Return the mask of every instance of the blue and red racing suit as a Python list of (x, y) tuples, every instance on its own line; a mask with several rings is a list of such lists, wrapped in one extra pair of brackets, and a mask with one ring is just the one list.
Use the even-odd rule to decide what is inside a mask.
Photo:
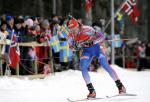
[(90, 65), (93, 58), (93, 57), (97, 57), (97, 60), (98, 58), (100, 64), (109, 74), (114, 81), (118, 80), (118, 77), (116, 73), (111, 67), (109, 64), (105, 55), (102, 51), (102, 49), (100, 47), (101, 41), (102, 43), (105, 39), (105, 36), (101, 33), (100, 32), (96, 32), (93, 28), (89, 26), (84, 26), (84, 25), (80, 28), (79, 29), (78, 34), (71, 34), (71, 32), (68, 36), (68, 42), (70, 46), (76, 46), (81, 47), (83, 51), (82, 50), (82, 54), (80, 60), (80, 66), (82, 71), (82, 75), (86, 83), (87, 84), (91, 83), (90, 77), (88, 73), (88, 71), (89, 65)]

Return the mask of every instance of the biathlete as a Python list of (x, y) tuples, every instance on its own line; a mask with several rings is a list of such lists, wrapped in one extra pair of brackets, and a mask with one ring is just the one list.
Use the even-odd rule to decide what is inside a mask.
[(69, 29), (68, 42), (70, 46), (70, 47), (77, 48), (81, 48), (83, 50), (81, 55), (80, 62), (80, 66), (82, 71), (82, 75), (84, 79), (86, 84), (89, 91), (89, 95), (88, 93), (87, 98), (94, 98), (96, 97), (96, 93), (91, 81), (90, 78), (88, 71), (89, 65), (90, 65), (93, 58), (93, 57), (97, 57), (101, 66), (108, 72), (110, 76), (114, 81), (115, 82), (117, 87), (119, 91), (119, 94), (124, 93), (126, 93), (126, 90), (124, 86), (120, 80), (114, 69), (109, 65), (107, 59), (105, 55), (100, 47), (100, 46), (105, 39), (105, 36), (100, 32), (96, 32), (92, 27), (83, 25), (79, 23), (76, 19), (72, 18), (71, 20), (68, 20), (67, 25)]

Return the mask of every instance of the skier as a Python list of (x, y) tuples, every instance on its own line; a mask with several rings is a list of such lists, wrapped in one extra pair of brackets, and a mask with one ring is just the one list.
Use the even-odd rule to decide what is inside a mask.
[(82, 53), (80, 60), (80, 65), (82, 72), (83, 79), (84, 79), (86, 84), (89, 91), (89, 95), (88, 93), (87, 98), (94, 98), (96, 97), (96, 93), (89, 76), (88, 71), (89, 66), (93, 58), (93, 57), (97, 57), (99, 61), (99, 62), (103, 68), (107, 71), (116, 84), (117, 87), (119, 91), (119, 94), (126, 93), (126, 90), (123, 84), (122, 84), (115, 71), (108, 63), (107, 59), (105, 55), (100, 47), (100, 46), (105, 39), (105, 36), (100, 32), (96, 32), (92, 27), (83, 25), (79, 23), (76, 19), (72, 18), (73, 19), (68, 20), (67, 25), (69, 29), (68, 40), (68, 44), (69, 42), (70, 47), (77, 48), (81, 48), (83, 50)]

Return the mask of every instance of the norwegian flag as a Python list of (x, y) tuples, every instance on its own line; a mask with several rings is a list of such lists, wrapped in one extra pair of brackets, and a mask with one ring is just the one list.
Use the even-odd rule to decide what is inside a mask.
[(17, 65), (20, 61), (20, 54), (19, 47), (17, 47), (16, 38), (14, 34), (13, 32), (12, 37), (11, 42), (12, 40), (9, 50), (9, 62), (10, 64), (8, 65), (15, 69)]
[(137, 7), (135, 0), (126, 0), (126, 1), (122, 6), (121, 8), (124, 12), (125, 10), (125, 14), (126, 12), (128, 16), (129, 15), (130, 16), (133, 23), (136, 23), (138, 20), (139, 15), (140, 17), (140, 13)]
[(86, 0), (85, 9), (86, 7), (86, 12), (88, 13), (92, 7), (92, 0)]

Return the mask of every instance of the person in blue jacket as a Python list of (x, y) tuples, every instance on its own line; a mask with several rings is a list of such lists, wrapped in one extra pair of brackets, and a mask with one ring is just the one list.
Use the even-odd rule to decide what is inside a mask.
[(126, 93), (126, 90), (123, 84), (122, 84), (115, 71), (108, 63), (107, 59), (104, 53), (100, 47), (102, 43), (105, 39), (105, 36), (100, 32), (96, 32), (92, 27), (83, 25), (79, 23), (76, 19), (73, 18), (67, 22), (67, 25), (69, 29), (68, 42), (70, 46), (70, 47), (77, 48), (81, 48), (82, 50), (82, 54), (80, 60), (80, 65), (82, 72), (83, 79), (85, 80), (87, 87), (89, 91), (89, 95), (88, 93), (87, 98), (94, 98), (96, 97), (96, 93), (91, 81), (88, 71), (89, 66), (93, 58), (93, 57), (97, 57), (98, 60), (101, 65), (109, 74), (116, 84), (117, 87), (119, 91), (119, 94), (124, 93)]

